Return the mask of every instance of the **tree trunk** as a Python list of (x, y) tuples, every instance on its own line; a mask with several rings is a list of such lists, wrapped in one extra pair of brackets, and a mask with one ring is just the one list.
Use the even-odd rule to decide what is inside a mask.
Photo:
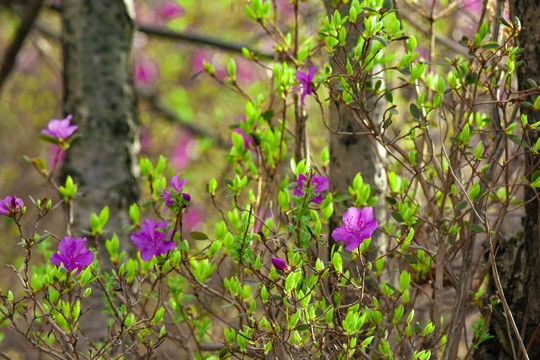
[[(380, 224), (386, 217), (386, 204), (383, 197), (387, 188), (386, 171), (382, 160), (385, 156), (385, 150), (373, 138), (369, 139), (367, 135), (338, 135), (330, 132), (330, 161), (329, 168), (331, 185), (334, 192), (338, 191), (342, 194), (349, 194), (348, 188), (352, 185), (356, 174), (360, 173), (365, 183), (370, 185), (372, 189), (372, 195), (379, 196), (379, 200), (374, 207), (374, 215)], [(366, 130), (358, 125), (350, 112), (343, 106), (339, 107), (330, 105), (330, 125), (332, 129), (344, 132), (365, 132)], [(368, 256), (374, 259), (380, 254), (384, 253), (386, 246), (383, 239), (376, 230), (373, 234), (371, 245), (372, 252)], [(377, 121), (381, 121), (386, 103), (380, 100), (377, 106), (370, 115)], [(335, 227), (340, 227), (339, 223), (343, 210), (337, 209), (336, 213), (330, 220), (330, 235)], [(349, 13), (350, 4), (345, 4), (338, 8), (343, 17)], [(356, 42), (348, 38), (346, 46), (347, 53), (352, 50)], [(326, 4), (327, 15), (332, 15), (335, 10), (329, 0)], [(352, 31), (349, 35), (352, 39), (360, 35), (358, 31)], [(334, 69), (338, 68), (337, 63), (332, 59), (331, 64)], [(334, 240), (330, 236), (329, 241), (330, 247), (334, 244)], [(346, 63), (345, 57), (341, 55), (340, 61)], [(372, 106), (368, 104), (368, 108)]]
[(100, 211), (105, 206), (109, 206), (110, 214), (106, 229), (111, 235), (114, 231), (120, 238), (122, 225), (129, 223), (128, 210), (130, 204), (137, 201), (139, 192), (134, 171), (136, 163), (136, 146), (138, 135), (138, 120), (136, 110), (136, 98), (132, 82), (131, 63), (131, 50), (133, 26), (126, 4), (123, 0), (65, 0), (64, 4), (63, 21), (64, 84), (65, 88), (64, 101), (64, 113), (73, 115), (73, 122), (79, 126), (78, 132), (82, 136), (75, 141), (67, 154), (62, 173), (71, 175), (79, 186), (79, 196), (75, 203), (75, 221), (77, 228), (88, 230), (90, 213)]
[[(128, 236), (121, 233), (122, 225), (129, 223), (128, 209), (130, 204), (137, 201), (139, 192), (134, 170), (135, 166), (138, 134), (138, 120), (136, 110), (136, 98), (132, 82), (131, 50), (133, 31), (131, 0), (64, 0), (63, 15), (64, 99), (64, 113), (73, 115), (73, 122), (79, 126), (77, 133), (82, 136), (75, 140), (67, 154), (63, 168), (63, 177), (71, 175), (80, 188), (74, 204), (74, 236), (83, 236), (81, 230), (89, 230), (90, 213), (99, 213), (104, 206), (109, 206), (109, 218), (102, 239), (109, 238), (116, 232), (125, 248), (129, 244)], [(93, 321), (84, 321), (92, 328), (84, 330), (91, 340), (98, 340), (107, 335), (107, 323), (97, 308), (85, 316), (100, 317)], [(110, 265), (105, 247), (101, 244), (99, 251), (107, 269)], [(102, 301), (97, 294), (88, 305), (93, 308)]]
[[(540, 359), (540, 335), (538, 331), (540, 327), (540, 270), (539, 263), (540, 255), (539, 208), (538, 196), (534, 188), (526, 186), (524, 192), (525, 210), (524, 227), (523, 232), (508, 241), (501, 241), (497, 254), (497, 263), (505, 295), (525, 345), (528, 349), (529, 359)], [(515, 15), (521, 20), (522, 29), (518, 38), (518, 44), (524, 51), (521, 55), (522, 64), (517, 70), (519, 90), (528, 89), (527, 78), (540, 82), (540, 21), (540, 0), (510, 0), (512, 19)], [(512, 359), (513, 355), (507, 323), (501, 305), (496, 305), (493, 309), (491, 321), (490, 334), (496, 337), (484, 343), (478, 353), (479, 359)], [(540, 156), (531, 152), (526, 155), (526, 167), (525, 174), (529, 182), (533, 173), (539, 169)], [(529, 123), (534, 123), (540, 121), (540, 111), (529, 111), (522, 108), (522, 112), (528, 116)], [(526, 133), (528, 144), (535, 144), (538, 138), (538, 132), (533, 130)], [(512, 334), (512, 341), (519, 360), (521, 357), (516, 339)], [(495, 291), (495, 285), (490, 281), (491, 291)], [(526, 100), (534, 102), (535, 98)]]

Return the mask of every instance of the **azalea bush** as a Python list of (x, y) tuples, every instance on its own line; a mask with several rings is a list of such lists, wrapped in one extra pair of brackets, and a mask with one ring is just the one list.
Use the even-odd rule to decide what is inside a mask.
[[(223, 179), (208, 177), (205, 199), (190, 196), (190, 186), (180, 173), (171, 177), (167, 160), (140, 159), (140, 179), (147, 197), (129, 208), (130, 224), (125, 224), (126, 234), (107, 234), (108, 207), (91, 216), (87, 234), (79, 230), (69, 214), (81, 195), (70, 176), (60, 183), (55, 177), (56, 161), (49, 168), (40, 158), (27, 159), (52, 186), (51, 197), (27, 201), (11, 194), (0, 202), (0, 214), (11, 218), (19, 233), (25, 261), (13, 269), (22, 289), (1, 290), (2, 324), (9, 325), (39, 351), (52, 358), (156, 357), (163, 348), (181, 349), (188, 358), (205, 359), (230, 358), (422, 359), (437, 358), (449, 350), (455, 358), (462, 336), (465, 310), (472, 310), (474, 324), (465, 340), (471, 352), (490, 337), (486, 330), (489, 319), (481, 307), (504, 302), (504, 291), (488, 295), (485, 282), (496, 267), (494, 252), (506, 215), (524, 205), (518, 199), (520, 187), (540, 185), (536, 172), (528, 184), (518, 170), (525, 152), (540, 150), (540, 144), (529, 144), (527, 134), (538, 126), (517, 115), (520, 106), (536, 109), (540, 104), (524, 102), (526, 96), (538, 94), (538, 86), (531, 79), (531, 91), (517, 93), (513, 82), (519, 49), (512, 45), (520, 27), (518, 20), (501, 19), (502, 39), (491, 38), (489, 22), (483, 23), (472, 39), (464, 38), (461, 45), (469, 55), (441, 58), (444, 64), (434, 72), (431, 65), (418, 59), (417, 40), (403, 25), (390, 1), (374, 0), (352, 1), (346, 13), (336, 11), (322, 20), (316, 33), (300, 37), (298, 20), (290, 33), (281, 32), (271, 1), (251, 0), (245, 9), (247, 17), (262, 27), (275, 42), (276, 61), (265, 62), (245, 49), (244, 56), (269, 71), (270, 94), (247, 94), (236, 81), (238, 69), (231, 60), (227, 78), (220, 83), (246, 99), (245, 120), (236, 124), (226, 158), (230, 171)], [(299, 140), (291, 135), (292, 129), (310, 113), (337, 135), (345, 130), (328, 126), (324, 106), (343, 107), (364, 131), (356, 136), (368, 137), (378, 146), (385, 161), (388, 191), (376, 197), (359, 172), (346, 195), (334, 192), (328, 173), (330, 159), (328, 147), (303, 159), (291, 155)], [(78, 138), (70, 117), (51, 121), (41, 137), (64, 151)], [(184, 212), (196, 203), (216, 210), (212, 231), (183, 232)], [(98, 290), (102, 294), (108, 337), (89, 339), (83, 325), (94, 320), (87, 300)], [(66, 232), (55, 234), (39, 228), (40, 219), (63, 208), (66, 213)], [(379, 217), (372, 207), (383, 202), (391, 217)], [(485, 255), (473, 252), (476, 239), (486, 241)], [(204, 70), (209, 77), (217, 76), (213, 64), (204, 62)], [(28, 205), (37, 208), (36, 221), (25, 216)], [(383, 107), (382, 118), (373, 117), (375, 107)], [(312, 5), (292, 1), (293, 10)], [(339, 226), (328, 227), (333, 216)], [(444, 301), (451, 296), (456, 306)]]

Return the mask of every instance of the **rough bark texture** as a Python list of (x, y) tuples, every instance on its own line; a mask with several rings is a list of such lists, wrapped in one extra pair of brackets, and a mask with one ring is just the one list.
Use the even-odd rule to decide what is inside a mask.
[(109, 222), (106, 228), (110, 233), (115, 232), (121, 237), (121, 226), (129, 222), (128, 207), (138, 199), (138, 189), (134, 171), (138, 125), (136, 110), (136, 99), (132, 83), (131, 68), (131, 50), (133, 25), (123, 0), (65, 0), (64, 4), (63, 19), (64, 84), (65, 88), (64, 101), (64, 113), (73, 115), (73, 122), (79, 126), (78, 133), (82, 135), (74, 142), (67, 155), (63, 170), (64, 174), (70, 174), (79, 185), (79, 192), (81, 196), (76, 199), (75, 210), (76, 229), (88, 229), (90, 212), (99, 212), (105, 205), (109, 206), (110, 214)]
[[(136, 112), (136, 102), (131, 73), (131, 51), (133, 26), (126, 0), (64, 0), (63, 23), (64, 87), (64, 113), (73, 115), (73, 122), (79, 126), (77, 133), (82, 136), (77, 138), (68, 152), (63, 168), (63, 176), (71, 175), (80, 188), (74, 207), (74, 236), (83, 236), (82, 230), (88, 230), (90, 214), (99, 212), (105, 206), (109, 207), (109, 221), (105, 228), (106, 232), (102, 238), (108, 238), (116, 232), (124, 249), (130, 246), (127, 234), (122, 234), (121, 227), (129, 222), (128, 209), (130, 204), (138, 200), (138, 188), (134, 172), (138, 127), (138, 120)], [(88, 306), (94, 309), (89, 315), (96, 321), (84, 321), (88, 326), (84, 331), (94, 341), (107, 335), (107, 323), (101, 312), (102, 302), (98, 291), (94, 291)], [(104, 245), (100, 245), (100, 253), (106, 267), (110, 266)]]
[[(517, 326), (520, 331), (530, 359), (540, 359), (540, 334), (538, 330), (540, 323), (540, 271), (539, 262), (540, 258), (539, 205), (538, 196), (533, 188), (525, 186), (524, 199), (526, 203), (523, 234), (519, 234), (508, 241), (501, 241), (497, 254), (497, 262), (503, 288), (510, 308), (516, 321)], [(525, 50), (520, 57), (524, 64), (517, 69), (519, 90), (528, 88), (527, 77), (540, 81), (540, 7), (540, 1), (524, 0), (510, 0), (512, 17), (517, 16), (521, 21), (523, 28), (518, 38), (518, 45)], [(506, 321), (501, 306), (497, 305), (493, 309), (490, 332), (495, 338), (488, 341), (482, 347), (475, 358), (482, 359), (513, 359)], [(540, 169), (540, 156), (531, 153), (526, 156), (526, 176), (530, 180), (533, 173)], [(540, 122), (540, 111), (522, 111), (527, 115), (530, 123)], [(534, 145), (538, 137), (538, 132), (529, 130), (527, 142)], [(519, 353), (519, 348), (513, 336), (512, 340), (517, 353)], [(495, 292), (495, 286), (491, 283), (491, 290)], [(527, 100), (534, 102), (535, 98)]]

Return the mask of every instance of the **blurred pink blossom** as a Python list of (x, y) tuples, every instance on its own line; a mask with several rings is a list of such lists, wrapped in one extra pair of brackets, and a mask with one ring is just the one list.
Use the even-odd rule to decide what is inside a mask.
[(183, 222), (183, 231), (189, 232), (193, 230), (198, 226), (202, 224), (206, 217), (204, 209), (199, 206), (191, 204), (185, 211), (182, 218)]
[(240, 82), (244, 83), (249, 84), (256, 80), (258, 76), (257, 68), (254, 62), (251, 61), (242, 56), (237, 56), (234, 58), (236, 65), (236, 70), (237, 78)]
[(143, 126), (141, 126), (140, 137), (141, 148), (141, 152), (147, 152), (150, 146), (150, 135), (147, 127)]
[(183, 130), (183, 134), (178, 141), (172, 152), (171, 159), (171, 165), (177, 170), (184, 170), (189, 163), (191, 159), (194, 147), (196, 144), (196, 140), (190, 132)]
[(483, 9), (483, 0), (467, 0), (462, 3), (462, 10), (473, 14), (477, 16), (480, 16)]
[(216, 58), (216, 54), (204, 48), (197, 48), (192, 52), (191, 61), (190, 61), (192, 69), (194, 73), (198, 73), (204, 71), (204, 67), (203, 64), (204, 62), (212, 64), (214, 66), (216, 79), (223, 79), (228, 76), (228, 72), (223, 64), (218, 63)]
[(163, 2), (157, 5), (155, 13), (157, 19), (162, 19), (168, 21), (185, 16), (185, 11), (183, 7), (177, 2), (173, 0), (169, 1)]
[(137, 87), (144, 88), (152, 86), (156, 82), (159, 77), (159, 65), (155, 60), (150, 58), (140, 59), (135, 60), (133, 74), (134, 78), (134, 82)]

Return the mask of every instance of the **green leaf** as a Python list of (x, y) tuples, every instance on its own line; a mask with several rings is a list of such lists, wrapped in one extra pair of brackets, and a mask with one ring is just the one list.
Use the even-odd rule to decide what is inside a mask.
[(392, 0), (384, 0), (382, 6), (382, 8), (386, 10), (387, 11), (391, 10), (392, 6)]
[(471, 224), (470, 227), (471, 230), (475, 232), (484, 232), (484, 228), (483, 228), (480, 226), (475, 224)]
[(387, 40), (380, 36), (375, 36), (375, 39), (379, 41), (379, 42), (385, 46), (388, 46), (389, 44), (389, 42)]
[(332, 263), (336, 271), (340, 274), (341, 274), (343, 270), (342, 263), (342, 259), (341, 255), (337, 252), (335, 252), (332, 258)]
[(105, 206), (102, 210), (99, 215), (99, 220), (101, 227), (104, 227), (106, 224), (108, 220), (109, 214), (109, 210), (108, 206)]
[(392, 212), (391, 214), (394, 219), (398, 222), (400, 223), (404, 222), (404, 220), (400, 213), (396, 212)]
[(195, 240), (207, 240), (208, 238), (208, 237), (205, 233), (198, 231), (194, 231), (190, 233), (191, 238)]
[(399, 283), (400, 291), (403, 292), (407, 289), (409, 285), (411, 280), (411, 274), (404, 270), (401, 274), (399, 279)]
[(296, 326), (293, 330), (300, 331), (304, 331), (309, 329), (310, 327), (310, 325), (308, 324), (300, 324)]
[(483, 151), (482, 141), (480, 141), (476, 147), (474, 152), (474, 156), (477, 160), (481, 158)]
[(464, 209), (467, 205), (467, 201), (463, 201), (456, 204), (456, 209), (460, 211)]
[(469, 198), (472, 200), (476, 198), (480, 193), (480, 187), (478, 183), (475, 183), (471, 188), (469, 195)]
[(415, 103), (411, 103), (409, 109), (411, 114), (415, 120), (419, 120), (421, 116), (421, 114), (420, 110)]

